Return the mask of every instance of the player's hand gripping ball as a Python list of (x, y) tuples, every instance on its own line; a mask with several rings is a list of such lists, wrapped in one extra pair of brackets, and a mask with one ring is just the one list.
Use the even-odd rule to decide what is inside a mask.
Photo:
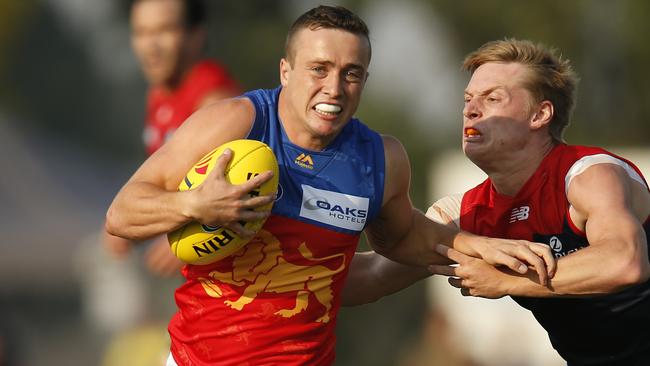
[[(225, 171), (225, 177), (228, 182), (234, 185), (242, 184), (256, 175), (270, 170), (274, 173), (272, 178), (250, 193), (250, 196), (267, 195), (277, 191), (279, 173), (277, 161), (273, 152), (267, 145), (259, 141), (242, 139), (232, 141), (222, 145), (206, 155), (189, 171), (179, 186), (180, 191), (194, 189), (202, 183), (213, 168), (218, 158), (226, 148), (231, 148), (233, 155)], [(180, 260), (186, 263), (200, 265), (213, 263), (231, 255), (244, 246), (252, 238), (242, 238), (232, 231), (224, 227), (212, 227), (196, 222), (191, 222), (168, 234), (168, 239), (172, 250)], [(267, 218), (243, 223), (245, 228), (258, 232)], [(274, 202), (256, 209), (260, 211), (270, 210)]]

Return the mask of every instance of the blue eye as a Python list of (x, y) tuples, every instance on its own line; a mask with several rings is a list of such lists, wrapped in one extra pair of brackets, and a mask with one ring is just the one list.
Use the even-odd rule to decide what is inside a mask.
[(361, 80), (362, 79), (361, 74), (360, 72), (354, 71), (347, 71), (345, 75), (346, 80), (352, 82), (357, 82)]

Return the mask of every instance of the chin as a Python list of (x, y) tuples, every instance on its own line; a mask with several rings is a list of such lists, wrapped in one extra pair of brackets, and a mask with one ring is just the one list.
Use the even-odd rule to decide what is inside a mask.
[(466, 157), (473, 161), (475, 160), (473, 159), (478, 159), (483, 155), (485, 155), (484, 149), (481, 149), (477, 146), (473, 146), (470, 144), (464, 144), (463, 147), (463, 151)]

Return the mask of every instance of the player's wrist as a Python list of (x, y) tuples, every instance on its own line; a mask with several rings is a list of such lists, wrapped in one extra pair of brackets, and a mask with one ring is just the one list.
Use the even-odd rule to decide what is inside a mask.
[(486, 249), (489, 245), (487, 241), (489, 238), (484, 237), (472, 234), (468, 232), (464, 231), (459, 231), (454, 239), (453, 245), (454, 249), (455, 249), (466, 255), (478, 258), (483, 258), (482, 254), (484, 253)]
[(189, 190), (185, 191), (181, 191), (176, 193), (179, 200), (180, 213), (183, 218), (188, 221), (200, 221), (200, 217), (197, 202), (197, 195), (195, 190)]

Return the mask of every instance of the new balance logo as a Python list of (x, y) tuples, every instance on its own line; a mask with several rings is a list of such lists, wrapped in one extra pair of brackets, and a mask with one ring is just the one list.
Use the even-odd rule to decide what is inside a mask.
[(295, 158), (294, 162), (298, 165), (303, 168), (309, 169), (313, 169), (314, 165), (313, 160), (311, 156), (307, 154), (301, 153), (300, 155)]
[(514, 208), (511, 213), (509, 223), (513, 223), (517, 221), (527, 220), (529, 217), (530, 207), (528, 206), (523, 206), (518, 208)]

